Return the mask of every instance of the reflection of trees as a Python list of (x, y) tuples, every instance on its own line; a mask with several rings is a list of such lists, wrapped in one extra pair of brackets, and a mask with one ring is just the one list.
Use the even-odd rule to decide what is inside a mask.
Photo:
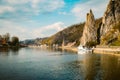
[(0, 48), (0, 52), (8, 52), (9, 50), (9, 48)]
[(8, 55), (10, 50), (8, 49), (10, 48), (0, 48), (0, 55)]
[(101, 68), (103, 72), (102, 75), (102, 80), (120, 80), (120, 62), (119, 64), (120, 57), (113, 55), (102, 55), (101, 58)]
[(18, 55), (18, 52), (20, 48), (16, 47), (17, 48), (11, 48), (11, 51), (13, 55)]
[(100, 57), (94, 54), (89, 54), (85, 55), (85, 57), (83, 61), (84, 66), (83, 64), (84, 68), (84, 72), (85, 80), (95, 80), (95, 79), (97, 76), (97, 74), (99, 70), (99, 61)]
[(8, 56), (11, 52), (12, 54), (13, 55), (17, 55), (20, 48), (0, 48), (0, 55), (5, 55)]

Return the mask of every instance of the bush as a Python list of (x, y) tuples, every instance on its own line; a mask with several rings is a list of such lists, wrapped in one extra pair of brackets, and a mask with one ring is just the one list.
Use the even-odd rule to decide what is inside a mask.
[(120, 41), (118, 40), (115, 41), (110, 44), (113, 46), (120, 46)]
[(96, 46), (97, 43), (93, 41), (89, 41), (91, 42), (87, 42), (86, 45), (87, 47), (91, 47)]
[(120, 32), (120, 23), (116, 24), (115, 23), (114, 29), (118, 29)]

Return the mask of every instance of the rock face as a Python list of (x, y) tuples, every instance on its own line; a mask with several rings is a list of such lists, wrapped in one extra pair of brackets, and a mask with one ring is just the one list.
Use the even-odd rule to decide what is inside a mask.
[(100, 30), (101, 34), (101, 44), (106, 44), (104, 45), (109, 44), (109, 40), (110, 41), (118, 36), (119, 31), (117, 30), (115, 30), (115, 26), (120, 23), (120, 0), (110, 0), (110, 1), (104, 14), (102, 21), (101, 32)]
[(83, 46), (87, 46), (89, 42), (90, 43), (96, 43), (97, 39), (97, 28), (95, 26), (95, 20), (94, 16), (92, 12), (92, 11), (91, 9), (89, 13), (87, 13), (85, 26), (84, 27), (83, 34), (81, 38), (81, 42), (80, 40), (81, 43), (79, 43)]

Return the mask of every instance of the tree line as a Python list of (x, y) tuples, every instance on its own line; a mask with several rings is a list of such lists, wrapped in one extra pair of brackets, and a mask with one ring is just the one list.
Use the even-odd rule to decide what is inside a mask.
[(7, 33), (3, 35), (0, 35), (0, 47), (6, 47), (19, 46), (19, 38), (16, 36), (10, 37), (10, 35), (11, 34)]

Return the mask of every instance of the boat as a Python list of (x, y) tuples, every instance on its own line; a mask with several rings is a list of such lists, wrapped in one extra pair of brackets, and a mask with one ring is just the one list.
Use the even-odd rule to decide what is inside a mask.
[(79, 47), (78, 45), (78, 54), (81, 54), (93, 52), (93, 48), (88, 48), (84, 46), (80, 45)]

